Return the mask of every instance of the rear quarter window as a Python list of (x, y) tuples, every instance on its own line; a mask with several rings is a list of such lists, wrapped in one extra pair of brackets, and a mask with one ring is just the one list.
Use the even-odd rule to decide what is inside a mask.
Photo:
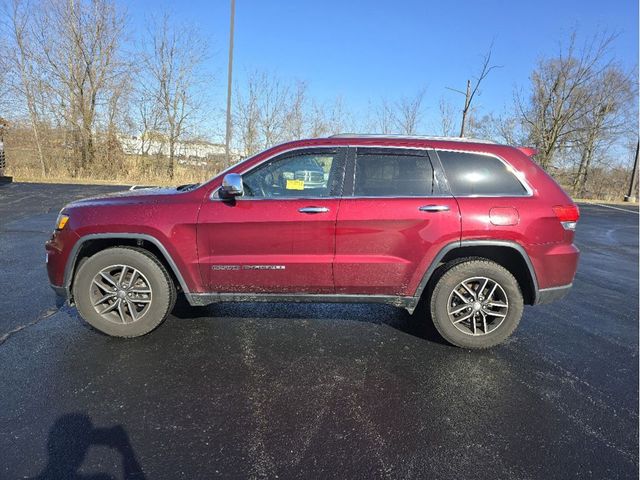
[(527, 196), (527, 191), (510, 167), (494, 156), (465, 152), (445, 151), (439, 150), (437, 152), (443, 166), (452, 194), (459, 196)]

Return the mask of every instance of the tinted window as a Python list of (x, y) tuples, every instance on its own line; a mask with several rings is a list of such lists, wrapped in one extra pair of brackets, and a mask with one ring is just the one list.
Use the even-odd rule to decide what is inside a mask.
[(493, 195), (520, 196), (527, 193), (524, 187), (511, 170), (500, 160), (491, 156), (463, 152), (437, 151), (444, 168), (447, 179), (453, 195)]
[(433, 171), (428, 157), (415, 155), (397, 154), (359, 153), (356, 158), (354, 190), (354, 196), (371, 196), (375, 197), (394, 196), (428, 196), (432, 194), (433, 178)]
[(289, 155), (271, 160), (243, 176), (243, 180), (245, 192), (243, 196), (252, 198), (307, 197), (326, 197), (336, 195), (337, 183), (341, 173), (336, 160), (337, 154), (332, 152), (325, 153), (312, 153)]

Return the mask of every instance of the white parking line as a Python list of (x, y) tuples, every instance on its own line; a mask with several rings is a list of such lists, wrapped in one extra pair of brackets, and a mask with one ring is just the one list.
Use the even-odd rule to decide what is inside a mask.
[(591, 205), (622, 211), (633, 214), (638, 215), (640, 215), (640, 212), (613, 206), (609, 205), (602, 204), (596, 203), (579, 203), (579, 205)]

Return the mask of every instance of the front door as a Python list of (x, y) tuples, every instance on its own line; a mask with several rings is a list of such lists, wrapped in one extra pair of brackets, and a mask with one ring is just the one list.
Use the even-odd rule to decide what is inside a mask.
[(457, 202), (438, 179), (426, 150), (361, 148), (350, 149), (344, 195), (337, 220), (334, 272), (337, 293), (377, 295), (413, 296), (424, 273), (442, 247), (460, 239), (460, 216)]
[(244, 195), (234, 200), (222, 200), (215, 193), (212, 199), (205, 201), (200, 213), (198, 226), (199, 248), (199, 256), (203, 277), (208, 280), (208, 287), (211, 292), (230, 293), (334, 293), (334, 284), (332, 264), (335, 251), (335, 228), (344, 174), (344, 148), (313, 148), (284, 153), (265, 161), (243, 174)]

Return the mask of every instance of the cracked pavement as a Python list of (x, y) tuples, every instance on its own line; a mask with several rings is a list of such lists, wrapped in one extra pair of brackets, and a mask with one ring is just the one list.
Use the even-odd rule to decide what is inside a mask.
[(638, 478), (638, 208), (582, 205), (576, 241), (583, 254), (573, 290), (563, 302), (526, 309), (519, 329), (505, 345), (486, 352), (471, 352), (444, 345), (424, 319), (424, 308), (414, 316), (387, 305), (232, 304), (190, 309), (183, 302), (162, 326), (146, 337), (124, 341), (103, 336), (81, 322), (74, 308), (60, 305), (47, 283), (43, 245), (64, 202), (122, 188), (101, 186), (15, 184), (0, 186), (0, 426), (0, 478), (68, 478), (77, 473), (115, 478), (498, 478), (529, 479), (568, 478)]

